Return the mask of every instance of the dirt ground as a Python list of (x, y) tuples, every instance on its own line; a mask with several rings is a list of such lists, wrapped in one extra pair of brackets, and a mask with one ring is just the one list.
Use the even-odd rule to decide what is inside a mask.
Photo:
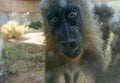
[[(36, 31), (31, 31), (26, 33), (26, 34), (21, 37), (17, 39), (6, 40), (6, 41), (11, 43), (12, 45), (8, 48), (10, 49), (5, 49), (3, 55), (4, 61), (5, 59), (4, 68), (4, 73), (2, 77), (1, 76), (1, 80), (0, 83), (44, 83), (44, 36), (43, 32), (39, 31), (34, 30)], [(16, 58), (15, 56), (15, 59), (10, 57), (7, 57), (7, 53), (8, 51), (6, 50), (11, 50), (12, 48), (13, 52), (13, 54), (16, 49), (18, 49), (20, 53), (21, 51), (22, 53), (22, 50), (26, 51), (26, 54), (28, 54), (30, 58)], [(39, 53), (42, 53), (43, 56), (41, 57), (34, 57), (35, 54), (39, 55)], [(22, 44), (20, 43), (24, 43), (24, 45)], [(32, 57), (34, 58), (31, 58)]]

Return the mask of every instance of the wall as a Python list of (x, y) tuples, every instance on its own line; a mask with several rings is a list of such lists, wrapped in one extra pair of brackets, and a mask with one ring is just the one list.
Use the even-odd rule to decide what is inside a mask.
[(12, 11), (19, 12), (26, 12), (27, 11), (31, 12), (35, 12), (39, 11), (39, 4), (40, 0), (0, 0), (0, 12), (12, 12), (10, 11), (14, 12)]

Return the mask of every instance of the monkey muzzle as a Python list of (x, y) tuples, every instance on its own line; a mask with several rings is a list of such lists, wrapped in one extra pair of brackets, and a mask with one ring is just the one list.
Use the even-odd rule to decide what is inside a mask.
[(69, 50), (63, 51), (66, 56), (70, 58), (75, 58), (79, 56), (81, 52), (81, 46), (77, 46), (76, 48)]
[(65, 41), (63, 42), (59, 42), (59, 47), (63, 52), (65, 55), (66, 56), (70, 58), (75, 58), (79, 56), (81, 52), (81, 44), (79, 42), (75, 41)]

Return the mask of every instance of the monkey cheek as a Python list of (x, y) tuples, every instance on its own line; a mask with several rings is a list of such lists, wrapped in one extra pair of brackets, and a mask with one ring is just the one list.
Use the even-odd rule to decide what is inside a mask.
[(78, 46), (78, 47), (72, 50), (64, 51), (64, 53), (67, 57), (72, 58), (76, 58), (80, 55), (81, 51), (81, 46)]

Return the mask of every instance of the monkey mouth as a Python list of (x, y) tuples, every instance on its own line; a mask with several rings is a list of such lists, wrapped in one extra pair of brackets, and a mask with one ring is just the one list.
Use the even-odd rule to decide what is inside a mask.
[(64, 51), (64, 53), (67, 57), (71, 58), (75, 58), (80, 55), (81, 51), (81, 46), (76, 47), (75, 49)]

